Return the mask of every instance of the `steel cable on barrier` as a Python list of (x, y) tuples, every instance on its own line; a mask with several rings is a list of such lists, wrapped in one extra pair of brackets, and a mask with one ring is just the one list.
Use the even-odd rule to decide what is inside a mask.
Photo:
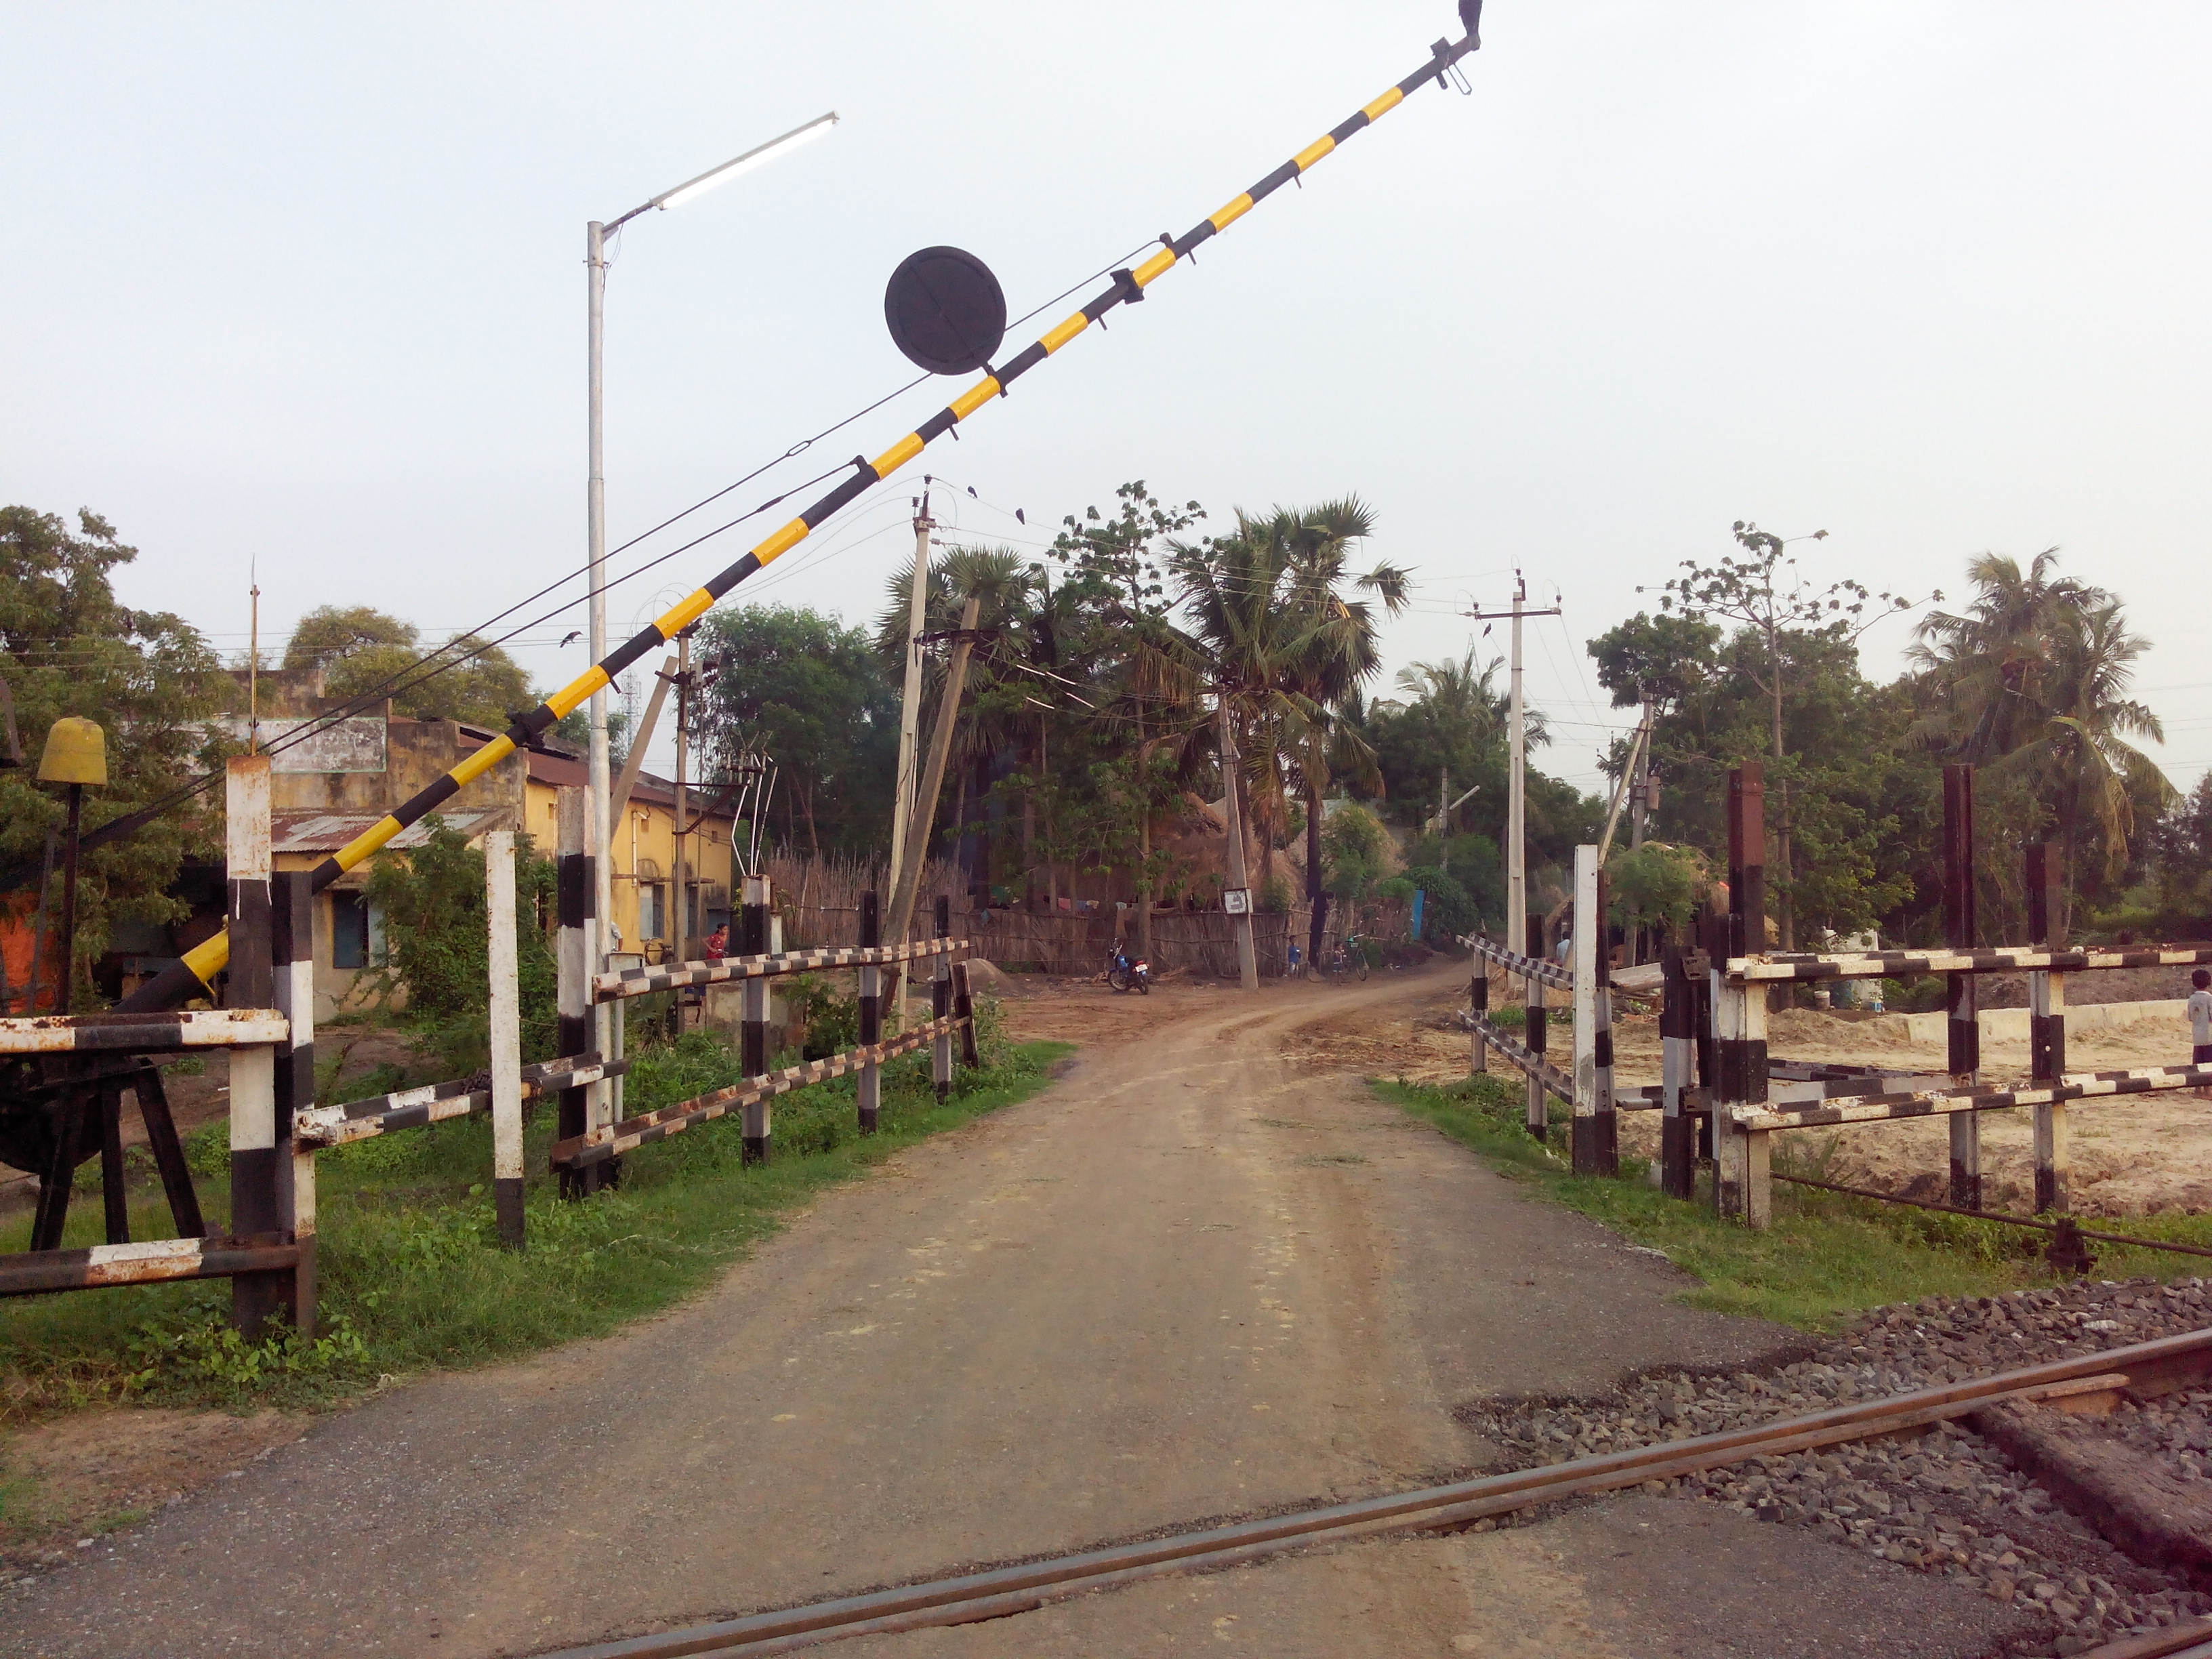
[[(339, 708), (316, 716), (265, 750), (272, 754), (385, 697), (416, 689), (583, 602), (574, 599), (497, 638), (458, 655), (448, 655), (452, 641), (350, 698)], [(812, 434), (792, 443), (782, 453), (611, 550), (599, 562), (605, 563), (805, 451), (823, 439), (888, 404), (932, 377), (924, 373)], [(604, 583), (609, 590), (742, 524), (842, 470), (840, 465), (793, 485), (747, 512)], [(479, 635), (525, 606), (591, 572), (589, 561), (458, 635), (455, 640)], [(1036, 306), (1008, 325), (1016, 327), (1113, 269), (1109, 264)], [(427, 667), (432, 672), (401, 685), (406, 675)], [(1114, 263), (1125, 263), (1146, 244), (1141, 245)], [(202, 781), (202, 787), (222, 775), (216, 772)]]
[[(1162, 234), (1159, 249), (1136, 267), (1115, 270), (1109, 287), (1002, 364), (992, 368), (943, 409), (872, 459), (855, 455), (851, 476), (572, 682), (514, 720), (507, 733), (486, 744), (314, 869), (311, 885), (323, 890), (509, 756), (526, 747), (647, 653), (665, 645), (743, 581), (799, 544), (836, 512), (922, 453), (933, 441), (955, 428), (1120, 306), (1144, 301), (1152, 283), (1282, 186), (1293, 182), (1432, 79), (1442, 88), (1458, 61), (1479, 48), (1479, 0), (1462, 0), (1460, 14), (1468, 33), (1457, 42), (1440, 39), (1422, 65), (1179, 237)], [(126, 1008), (163, 1008), (201, 993), (228, 961), (227, 929), (190, 951), (173, 966), (133, 994)]]
[[(484, 641), (471, 650), (453, 655), (451, 641), (343, 702), (339, 708), (319, 714), (263, 749), (272, 755), (312, 738), (377, 702), (422, 686), (582, 602), (573, 599), (497, 638)], [(792, 443), (782, 453), (610, 550), (605, 559), (613, 558), (811, 447), (815, 444), (915, 388), (930, 377), (923, 374), (812, 434)], [(219, 770), (201, 775), (137, 810), (84, 834), (79, 848), (88, 851), (137, 833), (173, 807), (212, 787), (225, 775)], [(797, 492), (834, 475), (841, 466), (793, 485), (740, 517), (608, 580), (610, 589), (771, 508)], [(589, 573), (589, 563), (568, 572), (455, 638), (478, 636), (532, 602)], [(42, 860), (32, 860), (0, 871), (0, 894), (13, 890), (36, 878)], [(1084, 278), (1016, 319), (1011, 326), (1027, 321), (1113, 268), (1109, 264)], [(404, 678), (425, 667), (431, 671), (413, 681)], [(1145, 243), (1114, 263), (1125, 264)]]

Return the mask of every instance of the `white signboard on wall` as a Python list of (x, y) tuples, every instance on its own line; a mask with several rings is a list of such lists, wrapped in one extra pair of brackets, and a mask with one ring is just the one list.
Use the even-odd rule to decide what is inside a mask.
[[(280, 774), (382, 773), (386, 770), (386, 721), (381, 718), (357, 716), (330, 720), (295, 718), (263, 718), (258, 724), (259, 747), (270, 752), (271, 772)], [(243, 745), (248, 739), (247, 722), (244, 716), (229, 716), (224, 723), (229, 735)], [(298, 735), (303, 728), (312, 728), (304, 738)]]

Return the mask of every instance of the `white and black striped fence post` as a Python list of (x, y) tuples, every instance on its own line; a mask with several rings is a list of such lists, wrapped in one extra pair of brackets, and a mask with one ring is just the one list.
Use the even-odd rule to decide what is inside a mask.
[(1573, 1112), (1572, 1168), (1576, 1174), (1611, 1176), (1618, 1173), (1617, 1134), (1611, 1087), (1612, 1044), (1603, 879), (1594, 844), (1576, 848), (1574, 874), (1573, 968)]
[(1596, 1173), (1596, 1060), (1595, 1051), (1597, 955), (1592, 934), (1596, 901), (1596, 847), (1584, 844), (1575, 848), (1573, 871), (1571, 1029), (1572, 1079), (1571, 1164), (1575, 1175)]
[[(228, 933), (231, 942), (226, 1002), (232, 1009), (270, 1008), (276, 1005), (272, 945), (270, 762), (265, 755), (234, 757), (227, 763), (226, 842)], [(229, 1067), (230, 1234), (241, 1237), (276, 1234), (284, 1225), (278, 1184), (274, 1048), (260, 1046), (231, 1049)], [(281, 1312), (289, 1286), (283, 1273), (258, 1273), (233, 1278), (233, 1324), (249, 1339), (258, 1338), (270, 1317)]]
[(515, 880), (515, 838), (513, 831), (496, 830), (485, 836), (489, 988), (489, 1056), (495, 1206), (497, 1230), (502, 1245), (520, 1249), (526, 1244), (524, 1154)]
[[(1705, 1107), (1693, 1114), (1696, 1124), (1696, 1159), (1702, 1164), (1711, 1164), (1714, 1158), (1711, 1103), (1717, 1096), (1721, 1078), (1717, 1033), (1716, 971), (1690, 975), (1692, 1000), (1692, 1034), (1698, 1084), (1704, 1092)], [(1729, 916), (1718, 907), (1716, 895), (1698, 918), (1699, 939), (1709, 963), (1717, 963), (1730, 954)]]
[[(2067, 1065), (2065, 975), (2061, 971), (2039, 969), (2029, 973), (2032, 1087), (2050, 1087), (2064, 1076)], [(2067, 1211), (2069, 1142), (2066, 1103), (2059, 1101), (2033, 1107), (2036, 1212)], [(2059, 861), (2049, 843), (2033, 843), (2026, 848), (2026, 872), (2032, 945), (2054, 952), (2066, 948)]]
[[(1947, 945), (1955, 950), (1972, 950), (1977, 942), (1972, 765), (1954, 763), (1944, 768), (1944, 913)], [(1951, 974), (1947, 980), (1948, 1059), (1953, 1088), (1967, 1091), (1976, 1085), (1979, 1067), (1978, 979), (1971, 974)], [(1980, 1117), (1977, 1112), (1948, 1114), (1950, 1204), (1978, 1211), (1982, 1206)]]
[[(1488, 960), (1478, 954), (1474, 958), (1473, 973), (1468, 988), (1469, 1012), (1479, 1019), (1487, 1019), (1490, 1006)], [(1470, 1075), (1482, 1075), (1487, 1073), (1487, 1046), (1480, 1030), (1470, 1030)]]
[(1720, 1079), (1711, 1108), (1717, 1209), (1756, 1229), (1765, 1229), (1772, 1219), (1769, 1132), (1738, 1127), (1732, 1109), (1765, 1103), (1768, 1097), (1765, 990), (1763, 982), (1729, 981), (1726, 973), (1726, 955), (1759, 956), (1765, 952), (1763, 773), (1758, 763), (1747, 762), (1729, 774), (1728, 800), (1730, 903), (1726, 952), (1714, 962), (1715, 1031)]
[[(769, 981), (758, 975), (745, 980), (742, 994), (741, 1067), (746, 1078), (758, 1078), (769, 1071), (768, 1048)], [(741, 953), (750, 957), (765, 956), (769, 951), (769, 883), (766, 876), (744, 877), (740, 921)], [(771, 1121), (769, 1100), (765, 1097), (745, 1103), (742, 1109), (742, 1163), (749, 1164), (767, 1162), (770, 1149)]]
[[(1524, 1044), (1540, 1068), (1547, 1055), (1548, 1030), (1544, 984), (1533, 975), (1524, 975)], [(1528, 1132), (1541, 1144), (1548, 1138), (1548, 1097), (1539, 1068), (1532, 1068), (1528, 1075), (1524, 1125)], [(1540, 963), (1544, 957), (1542, 918), (1532, 915), (1527, 919), (1527, 936), (1522, 942), (1527, 957)]]
[[(589, 927), (594, 901), (591, 817), (587, 792), (580, 787), (562, 787), (556, 791), (557, 1012), (556, 1053), (564, 1058), (590, 1052), (591, 1006)], [(590, 1127), (587, 1089), (575, 1086), (559, 1091), (557, 1131), (562, 1140), (584, 1134)], [(580, 1198), (613, 1182), (606, 1173), (615, 1166), (611, 1160), (562, 1170), (561, 1187), (563, 1198)]]
[[(932, 1043), (933, 1074), (939, 1102), (948, 1099), (952, 1079), (952, 1041), (949, 1031), (940, 1031)], [(940, 1022), (951, 1015), (952, 991), (950, 954), (941, 951), (933, 957), (933, 1018)], [(934, 907), (934, 937), (940, 940), (951, 938), (950, 895), (938, 895)]]
[(298, 1252), (287, 1303), (288, 1319), (301, 1336), (313, 1337), (316, 1325), (316, 1175), (314, 1150), (297, 1146), (294, 1132), (295, 1116), (314, 1104), (314, 903), (311, 872), (297, 871), (275, 874), (272, 887), (272, 929), (275, 1005), (288, 1018), (288, 1042), (276, 1052), (274, 1083), (276, 1171), (279, 1182), (280, 1227), (292, 1234)]
[(1684, 1098), (1694, 1079), (1697, 1000), (1681, 945), (1669, 943), (1662, 949), (1662, 997), (1660, 1017), (1662, 1062), (1662, 1188), (1668, 1196), (1686, 1200), (1694, 1196), (1697, 1142), (1695, 1121)]
[[(883, 969), (876, 965), (865, 965), (859, 970), (859, 1046), (866, 1049), (882, 1041)], [(865, 1135), (877, 1133), (879, 1120), (881, 1079), (881, 1064), (872, 1060), (862, 1063), (858, 1078), (858, 1118), (860, 1133)], [(873, 889), (862, 892), (860, 901), (859, 945), (865, 950), (878, 949), (881, 944), (881, 922), (878, 895)]]
[(961, 1023), (959, 1029), (959, 1064), (974, 1070), (980, 1066), (980, 1054), (977, 1043), (969, 965), (964, 960), (952, 964), (953, 1012)]
[(1597, 872), (1594, 943), (1597, 953), (1595, 1012), (1596, 1158), (1597, 1173), (1612, 1178), (1619, 1175), (1618, 1127), (1614, 1095), (1613, 994), (1610, 957), (1610, 894), (1608, 876), (1601, 866)]

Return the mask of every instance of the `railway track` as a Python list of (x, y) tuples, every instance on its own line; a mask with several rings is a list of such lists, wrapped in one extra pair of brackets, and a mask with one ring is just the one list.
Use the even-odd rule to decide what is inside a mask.
[[(843, 1638), (975, 1622), (1031, 1611), (1050, 1601), (1169, 1574), (1215, 1571), (1313, 1547), (1385, 1535), (1449, 1530), (1516, 1510), (1692, 1474), (1757, 1457), (1880, 1437), (1958, 1417), (2004, 1401), (2052, 1400), (2135, 1388), (2156, 1393), (2212, 1375), (2211, 1328), (1741, 1428), (1230, 1525), (1133, 1542), (624, 1639), (557, 1650), (545, 1659), (732, 1659), (788, 1652)], [(2212, 1620), (2097, 1649), (2094, 1659), (2212, 1659)]]
[(2212, 1659), (2212, 1620), (2197, 1620), (2151, 1635), (2131, 1638), (2084, 1651), (2076, 1659)]

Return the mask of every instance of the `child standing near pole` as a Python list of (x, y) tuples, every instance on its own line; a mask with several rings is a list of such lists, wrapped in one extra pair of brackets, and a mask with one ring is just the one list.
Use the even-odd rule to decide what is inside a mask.
[(2192, 1025), (2194, 1048), (2193, 1063), (2198, 1065), (2212, 1064), (2212, 972), (2200, 967), (2191, 974), (2192, 993), (2187, 1001), (2186, 1011)]

